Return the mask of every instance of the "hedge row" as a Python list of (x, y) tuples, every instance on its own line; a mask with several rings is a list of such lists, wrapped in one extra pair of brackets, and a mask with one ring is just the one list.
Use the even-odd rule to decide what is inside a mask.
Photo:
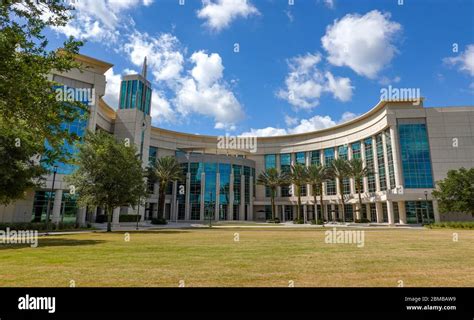
[(451, 222), (443, 222), (433, 223), (425, 226), (428, 228), (434, 229), (441, 228), (445, 228), (464, 229), (474, 229), (474, 222), (466, 222), (458, 221), (460, 222), (453, 221), (449, 221)]
[(88, 225), (84, 227), (80, 227), (75, 223), (60, 223), (56, 224), (50, 223), (49, 226), (49, 230), (47, 224), (38, 222), (34, 223), (22, 222), (24, 223), (0, 223), (0, 230), (5, 230), (8, 228), (11, 230), (27, 230), (50, 231), (68, 230), (85, 229), (91, 229), (91, 224), (86, 224)]

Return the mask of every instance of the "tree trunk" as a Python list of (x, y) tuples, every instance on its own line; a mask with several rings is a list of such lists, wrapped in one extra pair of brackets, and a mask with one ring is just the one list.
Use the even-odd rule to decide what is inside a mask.
[(162, 219), (164, 219), (164, 213), (165, 201), (166, 189), (165, 191), (166, 185), (164, 185), (164, 186), (160, 184), (159, 188), (159, 198), (158, 209), (158, 213), (157, 218)]
[(272, 215), (272, 219), (273, 221), (271, 222), (275, 222), (275, 215), (276, 217), (275, 208), (275, 199), (274, 201), (275, 193), (273, 189), (271, 195), (271, 199)]
[(324, 211), (323, 200), (323, 185), (321, 182), (320, 187), (320, 200), (321, 212), (321, 216), (322, 224), (324, 227), (324, 213), (325, 209)]
[(360, 193), (361, 189), (360, 182), (359, 180), (357, 185), (358, 190), (359, 206), (359, 217), (361, 221), (362, 219), (362, 206), (361, 191)]
[(342, 209), (342, 220), (344, 224), (345, 222), (345, 207), (344, 194), (342, 178), (340, 179), (339, 180), (339, 186), (341, 195)]
[(296, 187), (297, 197), (297, 212), (298, 210), (297, 216), (298, 222), (298, 224), (300, 219), (301, 221), (301, 212), (300, 214), (301, 204), (300, 189), (297, 185)]
[(107, 232), (111, 232), (112, 230), (111, 225), (112, 215), (110, 211), (110, 207), (107, 207)]

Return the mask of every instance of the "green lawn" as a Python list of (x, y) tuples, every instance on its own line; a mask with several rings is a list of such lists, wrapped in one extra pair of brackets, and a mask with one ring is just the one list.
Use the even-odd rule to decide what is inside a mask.
[[(397, 286), (400, 279), (407, 286), (474, 286), (474, 232), (467, 230), (365, 230), (365, 247), (359, 248), (350, 244), (326, 244), (324, 230), (260, 229), (214, 229), (168, 230), (130, 233), (130, 242), (124, 241), (124, 233), (91, 233), (75, 235), (40, 237), (38, 248), (0, 244), (0, 286), (69, 286), (71, 279), (78, 286), (177, 286), (182, 279), (186, 286), (288, 286), (289, 281), (294, 281), (295, 286)], [(459, 233), (459, 242), (453, 242), (453, 232)], [(240, 242), (233, 241), (235, 232), (239, 233)]]

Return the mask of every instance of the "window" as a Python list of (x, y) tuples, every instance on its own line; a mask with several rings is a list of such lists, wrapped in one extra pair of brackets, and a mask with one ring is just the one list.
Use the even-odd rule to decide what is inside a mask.
[(429, 144), (426, 124), (423, 119), (408, 119), (406, 120), (399, 120), (398, 128), (400, 139), (400, 150), (404, 182), (404, 186), (407, 188), (433, 188), (433, 181), (431, 163)]
[(368, 138), (364, 140), (365, 152), (365, 156), (366, 166), (370, 169), (372, 173), (368, 175), (368, 192), (375, 192), (376, 190), (375, 178), (374, 171), (374, 162), (372, 146), (372, 138), (368, 137), (370, 138)]
[(352, 158), (355, 159), (360, 159), (361, 157), (361, 144), (360, 142), (356, 142), (351, 145), (352, 151)]
[[(302, 164), (300, 165), (306, 166), (305, 152), (299, 152), (295, 154), (296, 162), (298, 164)], [(307, 194), (307, 187), (305, 183), (304, 185), (300, 186), (300, 195), (302, 196), (306, 196)]]
[(384, 132), (385, 136), (387, 153), (387, 159), (389, 171), (389, 178), (390, 188), (392, 189), (396, 187), (395, 180), (394, 168), (393, 157), (392, 145), (390, 133), (390, 129), (389, 129)]
[[(334, 159), (335, 157), (333, 148), (329, 148), (324, 150), (324, 156), (325, 166), (329, 167)], [(336, 195), (336, 181), (334, 180), (328, 180), (326, 183), (326, 195)]]
[(311, 157), (311, 164), (314, 165), (319, 165), (321, 164), (321, 160), (320, 156), (321, 156), (320, 150), (314, 150), (316, 151), (311, 151), (310, 155)]
[[(280, 168), (281, 172), (291, 173), (291, 154), (281, 154), (280, 157)], [(284, 197), (290, 197), (290, 186), (288, 185), (283, 185), (285, 186), (281, 186), (281, 196)]]
[(150, 165), (154, 164), (157, 159), (158, 152), (158, 148), (156, 147), (150, 146), (149, 149), (149, 163)]
[(387, 185), (385, 167), (385, 161), (383, 149), (383, 141), (382, 134), (378, 134), (376, 137), (376, 146), (378, 166), (378, 171), (380, 190), (382, 191), (387, 190)]
[(434, 214), (432, 201), (406, 201), (405, 203), (406, 209), (406, 213), (407, 223), (412, 224), (416, 224), (428, 221), (428, 217), (431, 222), (435, 221), (434, 220)]
[(269, 155), (265, 155), (265, 170), (272, 168), (276, 168), (276, 155), (274, 154), (267, 154)]

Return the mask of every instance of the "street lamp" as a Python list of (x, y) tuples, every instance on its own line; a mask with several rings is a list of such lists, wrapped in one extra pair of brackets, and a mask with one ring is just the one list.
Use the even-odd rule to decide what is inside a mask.
[(50, 212), (50, 208), (51, 198), (54, 191), (54, 187), (56, 175), (57, 173), (58, 167), (59, 166), (55, 165), (53, 167), (53, 179), (51, 188), (50, 195), (48, 198), (48, 204), (46, 216), (46, 224), (48, 230), (49, 222)]

